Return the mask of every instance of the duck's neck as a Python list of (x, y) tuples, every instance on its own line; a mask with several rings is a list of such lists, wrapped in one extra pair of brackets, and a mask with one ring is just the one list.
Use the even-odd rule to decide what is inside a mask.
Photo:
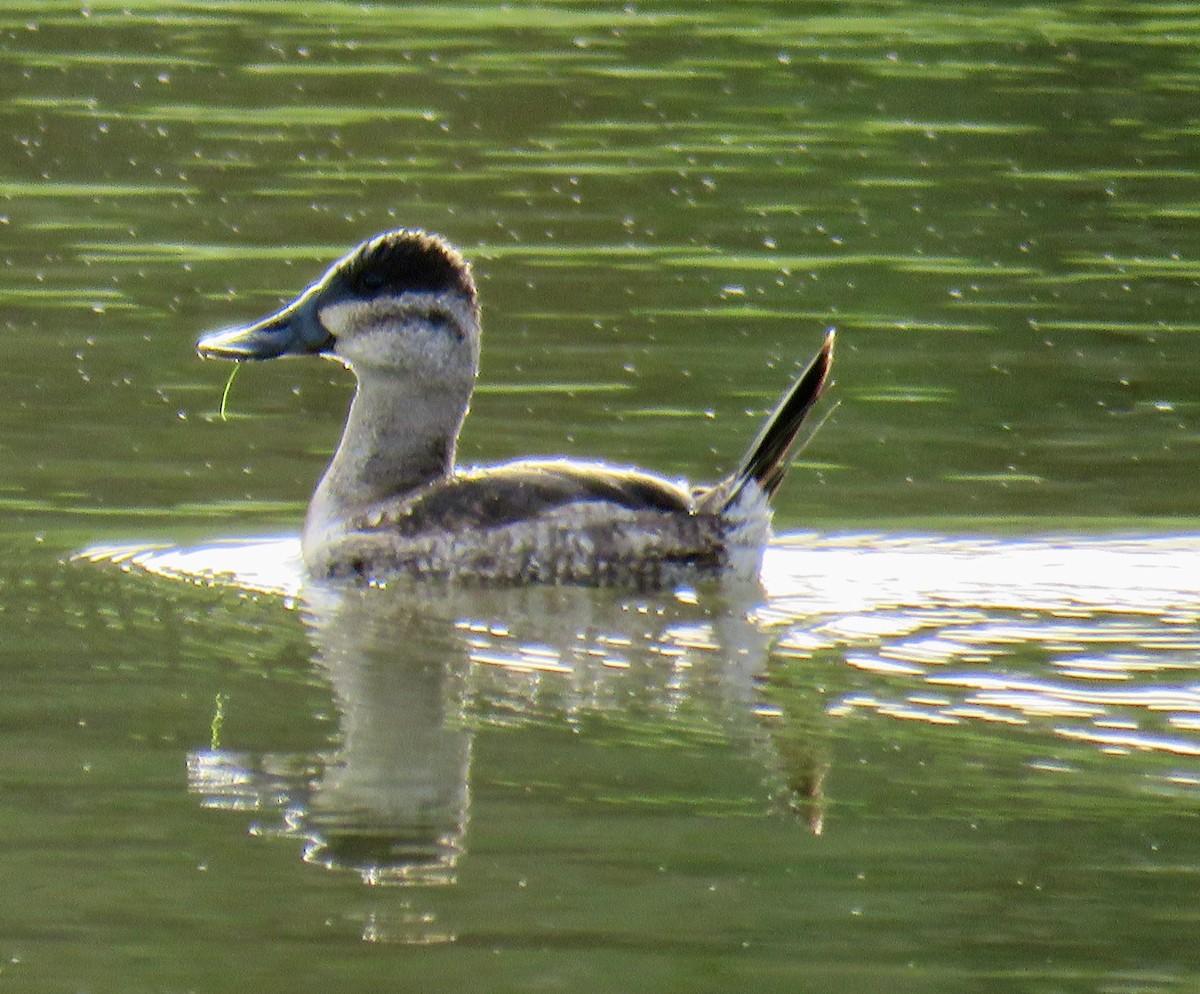
[(373, 372), (358, 375), (358, 383), (339, 446), (310, 502), (302, 540), (306, 550), (313, 549), (340, 530), (348, 519), (419, 488), (452, 472), (457, 436), (466, 413), (468, 398), (419, 383), (409, 375)]

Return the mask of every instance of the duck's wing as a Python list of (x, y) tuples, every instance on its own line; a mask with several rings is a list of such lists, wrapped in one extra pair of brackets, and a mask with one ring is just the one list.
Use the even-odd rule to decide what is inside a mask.
[(481, 469), (464, 471), (436, 482), (396, 502), (374, 509), (351, 528), (386, 529), (405, 535), (439, 532), (486, 531), (528, 520), (533, 521), (571, 505), (588, 505), (592, 512), (605, 504), (619, 512), (644, 512), (670, 515), (694, 513), (695, 505), (691, 493), (675, 483), (647, 473), (602, 464), (561, 461), (521, 461)]

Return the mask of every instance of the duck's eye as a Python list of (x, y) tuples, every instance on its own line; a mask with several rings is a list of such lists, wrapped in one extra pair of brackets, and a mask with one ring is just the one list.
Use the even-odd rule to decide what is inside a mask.
[(362, 273), (359, 280), (360, 288), (365, 291), (370, 292), (376, 291), (383, 287), (384, 283), (384, 278), (382, 274), (376, 271), (369, 270)]

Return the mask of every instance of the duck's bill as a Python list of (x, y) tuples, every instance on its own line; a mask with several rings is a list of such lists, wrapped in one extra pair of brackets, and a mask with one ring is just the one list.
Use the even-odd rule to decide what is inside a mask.
[(264, 360), (292, 354), (307, 354), (324, 351), (330, 346), (332, 339), (306, 309), (293, 305), (250, 326), (215, 332), (201, 338), (196, 345), (197, 352), (201, 357), (240, 360)]

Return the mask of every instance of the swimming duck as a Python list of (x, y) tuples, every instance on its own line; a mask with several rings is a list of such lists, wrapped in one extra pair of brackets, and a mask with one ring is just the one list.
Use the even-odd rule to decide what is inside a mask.
[(476, 287), (467, 261), (440, 236), (403, 228), (379, 234), (345, 255), (291, 304), (251, 325), (206, 335), (196, 344), (199, 356), (243, 361), (311, 353), (335, 358), (353, 371), (358, 383), (339, 445), (311, 500), (302, 533), (303, 560), (313, 578), (359, 577), (374, 582), (401, 575), (481, 582), (664, 586), (712, 576), (755, 576), (770, 527), (769, 499), (785, 475), (788, 450), (825, 384), (832, 360), (832, 331), (806, 370), (786, 393), (735, 471), (713, 486), (692, 488), (640, 470), (566, 459), (523, 460), (477, 469), (457, 467), (454, 452), (479, 368), (481, 325)]

